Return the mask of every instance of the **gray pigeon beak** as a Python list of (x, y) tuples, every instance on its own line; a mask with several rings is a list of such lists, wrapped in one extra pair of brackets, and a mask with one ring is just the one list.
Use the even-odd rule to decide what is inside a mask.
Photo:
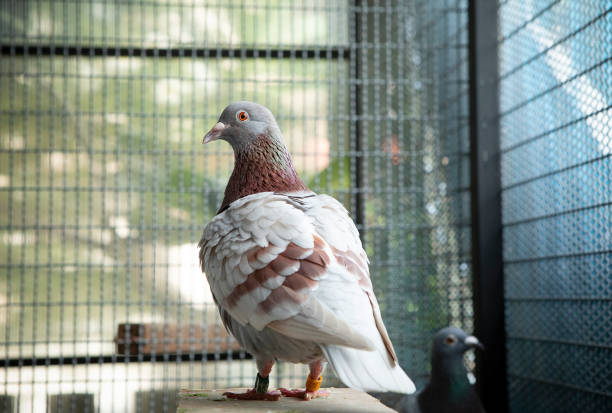
[(484, 345), (474, 336), (469, 336), (465, 338), (464, 343), (467, 346), (471, 348), (476, 348), (476, 347), (482, 350), (484, 350)]
[(205, 136), (202, 142), (204, 144), (205, 144), (218, 139), (221, 135), (226, 126), (225, 124), (221, 122), (217, 122)]

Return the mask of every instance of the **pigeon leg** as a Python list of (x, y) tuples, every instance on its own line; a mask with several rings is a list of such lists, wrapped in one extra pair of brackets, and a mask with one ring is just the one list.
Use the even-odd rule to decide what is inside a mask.
[(243, 393), (224, 392), (223, 395), (231, 399), (242, 400), (259, 400), (278, 401), (282, 394), (277, 390), (268, 392), (269, 380), (269, 376), (274, 362), (273, 360), (269, 361), (261, 362), (257, 360), (258, 373), (257, 374), (254, 388)]
[(280, 388), (279, 390), (283, 396), (300, 398), (306, 400), (310, 400), (314, 398), (329, 396), (329, 392), (325, 390), (320, 390), (320, 386), (322, 381), (322, 373), (326, 365), (327, 364), (320, 360), (315, 362), (314, 362), (309, 365), (310, 371), (306, 382), (306, 386), (305, 390)]

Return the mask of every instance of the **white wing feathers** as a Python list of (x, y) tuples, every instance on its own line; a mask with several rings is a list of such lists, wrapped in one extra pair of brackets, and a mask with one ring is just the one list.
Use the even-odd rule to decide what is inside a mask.
[(416, 389), (413, 383), (410, 379), (398, 364), (393, 366), (389, 365), (387, 356), (380, 351), (364, 351), (351, 348), (333, 345), (326, 345), (322, 347), (325, 357), (343, 383), (352, 388), (367, 391), (387, 391), (401, 393), (413, 393)]
[(327, 268), (333, 261), (332, 251), (325, 241), (316, 233), (310, 218), (289, 203), (286, 196), (269, 193), (259, 193), (241, 199), (235, 202), (225, 211), (214, 218), (205, 229), (199, 245), (202, 268), (206, 274), (215, 300), (237, 321), (260, 330), (267, 327), (294, 338), (366, 349), (373, 349), (371, 341), (337, 316), (312, 293), (319, 288), (319, 281), (328, 276)]

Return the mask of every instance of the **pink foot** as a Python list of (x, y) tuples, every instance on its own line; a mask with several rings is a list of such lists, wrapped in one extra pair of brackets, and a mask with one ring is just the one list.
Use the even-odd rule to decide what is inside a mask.
[(311, 392), (304, 390), (295, 389), (291, 390), (284, 388), (277, 389), (282, 393), (283, 396), (288, 397), (293, 397), (300, 398), (304, 400), (310, 400), (315, 398), (324, 397), (329, 397), (329, 392), (325, 390), (319, 390)]
[(257, 393), (254, 388), (243, 393), (224, 392), (223, 395), (231, 399), (242, 400), (258, 400), (277, 401), (281, 398), (281, 393), (277, 390), (264, 393)]

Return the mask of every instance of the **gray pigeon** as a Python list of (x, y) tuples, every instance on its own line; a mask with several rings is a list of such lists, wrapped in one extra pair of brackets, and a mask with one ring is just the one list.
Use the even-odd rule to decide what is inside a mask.
[(432, 364), (430, 382), (420, 393), (408, 395), (390, 392), (380, 393), (370, 393), (384, 404), (401, 413), (484, 413), (485, 411), (476, 393), (467, 378), (467, 372), (463, 362), (463, 355), (468, 349), (477, 347), (483, 350), (483, 346), (476, 337), (467, 335), (464, 331), (456, 327), (448, 327), (439, 331), (434, 337), (432, 345)]

